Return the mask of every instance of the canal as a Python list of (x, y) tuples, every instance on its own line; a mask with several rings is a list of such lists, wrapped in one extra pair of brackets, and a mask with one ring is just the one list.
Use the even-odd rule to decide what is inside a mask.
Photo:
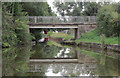
[(25, 45), (13, 47), (5, 49), (3, 49), (2, 60), (3, 61), (2, 68), (2, 75), (5, 76), (111, 76), (111, 77), (114, 76), (120, 76), (120, 71), (119, 73), (120, 66), (119, 68), (120, 64), (119, 60), (120, 55), (119, 53), (112, 51), (101, 51), (96, 49), (92, 49), (85, 47), (78, 47), (74, 46), (62, 45), (54, 41), (51, 41), (50, 39), (50, 41), (32, 45)]

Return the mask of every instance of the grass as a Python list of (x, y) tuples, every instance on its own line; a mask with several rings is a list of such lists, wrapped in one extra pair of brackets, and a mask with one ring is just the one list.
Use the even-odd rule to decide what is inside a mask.
[(69, 35), (64, 33), (58, 32), (60, 33), (55, 33), (51, 34), (51, 37), (60, 38), (64, 38), (66, 40), (73, 38), (74, 38), (74, 35), (72, 34)]
[[(101, 43), (101, 38), (97, 33), (97, 29), (94, 30), (90, 32), (85, 34), (78, 39), (74, 41), (78, 42), (76, 43), (83, 42), (90, 42)], [(105, 43), (108, 44), (118, 44), (118, 37), (105, 37)]]

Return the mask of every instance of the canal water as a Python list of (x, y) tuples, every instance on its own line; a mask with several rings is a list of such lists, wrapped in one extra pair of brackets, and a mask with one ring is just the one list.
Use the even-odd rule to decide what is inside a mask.
[[(120, 71), (119, 73), (120, 65), (119, 58), (120, 54), (116, 52), (111, 51), (101, 51), (88, 49), (87, 47), (83, 48), (72, 46), (62, 45), (53, 41), (49, 41), (47, 42), (36, 44), (31, 46), (31, 45), (18, 46), (5, 49), (3, 49), (2, 54), (2, 75), (5, 76), (73, 76), (110, 76), (111, 78), (115, 76), (120, 76)], [(50, 61), (54, 59), (61, 60), (63, 61)], [(46, 60), (46, 59), (51, 59), (47, 61)], [(34, 61), (35, 60), (39, 60), (38, 61)], [(41, 60), (43, 60), (44, 61), (39, 61)], [(34, 60), (33, 61), (29, 61), (32, 60)], [(68, 61), (69, 60), (71, 61)]]

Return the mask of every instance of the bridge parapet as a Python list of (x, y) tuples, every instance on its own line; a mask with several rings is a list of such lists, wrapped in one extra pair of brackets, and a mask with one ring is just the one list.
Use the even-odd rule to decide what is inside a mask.
[(47, 24), (52, 24), (56, 23), (59, 24), (63, 24), (76, 23), (96, 23), (96, 16), (66, 16), (62, 17), (52, 16), (27, 16), (29, 17), (25, 17), (29, 20), (29, 24), (34, 24), (38, 23), (43, 24), (41, 23), (45, 24), (49, 23)]

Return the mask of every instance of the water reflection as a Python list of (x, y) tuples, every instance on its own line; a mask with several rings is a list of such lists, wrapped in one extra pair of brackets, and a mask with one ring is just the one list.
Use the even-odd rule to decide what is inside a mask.
[(44, 75), (42, 76), (116, 76), (120, 75), (118, 73), (118, 61), (114, 60), (108, 58), (105, 65), (100, 64), (99, 60), (97, 63), (89, 63), (85, 62), (87, 63), (84, 62), (83, 64), (79, 63), (50, 63), (52, 64), (48, 63), (31, 63), (29, 64), (30, 70), (27, 72), (32, 73), (33, 76), (36, 76), (36, 73), (44, 72)]
[[(33, 76), (36, 76), (36, 73), (41, 73), (39, 72), (44, 71), (45, 72), (44, 76), (89, 76), (93, 73), (95, 72), (95, 68), (93, 68), (97, 66), (91, 63), (87, 64), (70, 63), (56, 63), (49, 64), (47, 63), (48, 64), (44, 63), (41, 64), (37, 63), (35, 64), (30, 64), (31, 67), (29, 68), (31, 68), (29, 72), (28, 70), (29, 73), (34, 73), (35, 75)], [(41, 69), (42, 66), (42, 71)]]
[(31, 59), (35, 59), (46, 58), (76, 58), (76, 53), (75, 55), (74, 51), (69, 48), (60, 47), (52, 45), (47, 45), (47, 43), (40, 43), (42, 44), (38, 44), (34, 46), (33, 45), (32, 51), (34, 52), (31, 57)]
[(39, 40), (40, 43), (45, 42), (46, 42), (50, 39), (48, 38), (43, 38)]
[[(47, 43), (41, 43), (39, 44), (31, 46), (33, 47), (29, 46), (20, 46), (12, 47), (7, 49), (3, 49), (3, 62), (2, 69), (3, 67), (2, 75), (5, 76), (118, 76), (120, 75), (119, 70), (120, 61), (119, 60), (112, 57), (107, 56), (107, 52), (106, 54), (104, 51), (100, 54), (93, 52), (88, 51), (80, 49), (81, 48), (69, 47), (60, 47), (52, 45), (48, 45)], [(30, 59), (42, 59), (44, 58), (73, 58), (78, 59), (78, 62), (76, 63), (47, 63), (33, 62), (29, 62)]]
[(34, 51), (34, 52), (31, 57), (33, 59), (46, 58), (53, 58), (60, 49), (60, 48), (56, 46), (50, 46), (45, 44), (47, 43), (43, 43), (33, 46), (32, 51)]
[(31, 68), (29, 72), (30, 74), (32, 71), (32, 75), (34, 73), (36, 76), (36, 73), (41, 72), (41, 71), (38, 69), (43, 68), (42, 71), (43, 71), (44, 68), (44, 76), (118, 76), (120, 75), (119, 72), (118, 67), (119, 69), (118, 63), (119, 65), (119, 61), (118, 59), (114, 59), (111, 57), (107, 56), (107, 55), (106, 51), (102, 51), (101, 54), (89, 52), (87, 53), (86, 51), (82, 50), (79, 48), (74, 48), (68, 47), (70, 48), (63, 48), (59, 49), (59, 51), (55, 57), (60, 56), (58, 57), (62, 56), (60, 57), (65, 57), (64, 54), (69, 54), (72, 49), (73, 51), (73, 53), (76, 54), (76, 58), (78, 59), (78, 63), (50, 63), (52, 64), (48, 63), (30, 63), (29, 66)]
[(65, 50), (64, 48), (60, 50), (58, 54), (57, 52), (57, 56), (56, 54), (55, 58), (59, 57), (62, 58), (69, 58), (73, 56), (74, 55), (70, 55), (70, 48), (66, 48)]

